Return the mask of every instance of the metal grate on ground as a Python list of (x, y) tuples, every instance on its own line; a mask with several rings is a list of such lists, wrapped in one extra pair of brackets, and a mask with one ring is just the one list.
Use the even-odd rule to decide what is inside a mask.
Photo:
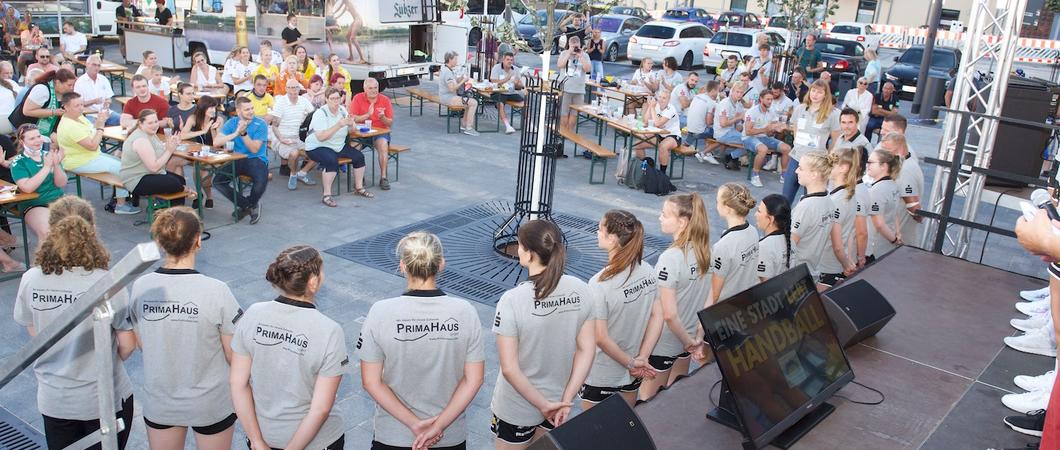
[(7, 410), (6, 408), (0, 407), (0, 450), (37, 450), (46, 448), (46, 444), (45, 437), (40, 433)]
[[(443, 290), (457, 296), (492, 306), (504, 292), (526, 278), (525, 272), (516, 261), (499, 255), (492, 250), (493, 231), (512, 214), (512, 204), (502, 201), (493, 201), (464, 208), (359, 240), (328, 249), (326, 253), (374, 268), (390, 274), (399, 274), (395, 249), (398, 241), (410, 232), (424, 230), (440, 236), (445, 250), (446, 268), (437, 281)], [(567, 244), (567, 256), (566, 273), (585, 280), (589, 279), (606, 264), (607, 254), (598, 248), (596, 236), (598, 219), (590, 219), (557, 212), (552, 218), (564, 233)], [(644, 259), (653, 265), (670, 240), (646, 235)]]

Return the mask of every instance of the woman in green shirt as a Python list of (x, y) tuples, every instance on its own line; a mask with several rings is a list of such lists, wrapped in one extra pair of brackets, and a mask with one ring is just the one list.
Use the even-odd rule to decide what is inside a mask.
[(50, 151), (44, 148), (45, 140), (35, 124), (23, 124), (16, 130), (16, 141), (21, 153), (14, 161), (11, 167), (12, 177), (20, 192), (39, 194), (37, 199), (21, 202), (18, 206), (25, 222), (37, 237), (39, 242), (43, 242), (48, 232), (48, 205), (63, 196), (63, 189), (67, 182), (67, 176), (61, 166), (64, 156), (61, 148)]

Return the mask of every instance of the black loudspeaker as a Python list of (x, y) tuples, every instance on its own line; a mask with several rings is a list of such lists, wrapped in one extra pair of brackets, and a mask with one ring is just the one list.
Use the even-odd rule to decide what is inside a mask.
[(825, 292), (822, 296), (823, 304), (830, 319), (839, 341), (845, 347), (849, 347), (875, 334), (881, 329), (893, 318), (896, 313), (893, 307), (871, 284), (864, 280), (858, 280), (850, 283), (846, 283), (835, 289)]
[(616, 394), (609, 397), (592, 408), (578, 415), (541, 437), (526, 450), (584, 450), (597, 449), (620, 450), (655, 450), (656, 446), (637, 415), (621, 396)]
[[(1043, 162), (1041, 155), (1049, 140), (1051, 130), (1001, 121), (998, 124), (989, 168), (1032, 178), (1039, 178)], [(1019, 119), (1044, 124), (1054, 124), (1060, 97), (1060, 86), (1051, 82), (1034, 78), (1011, 77), (1008, 84), (1001, 113), (1002, 117)], [(996, 186), (1025, 187), (1025, 184), (993, 177), (987, 177), (986, 184)]]

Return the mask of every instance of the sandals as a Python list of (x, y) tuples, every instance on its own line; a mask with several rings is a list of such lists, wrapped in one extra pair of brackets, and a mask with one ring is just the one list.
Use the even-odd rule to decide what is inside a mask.
[(365, 188), (361, 188), (354, 191), (354, 194), (357, 195), (367, 198), (373, 198), (376, 196)]
[(337, 204), (333, 199), (331, 195), (324, 195), (322, 198), (322, 203), (327, 206), (332, 208), (337, 207)]

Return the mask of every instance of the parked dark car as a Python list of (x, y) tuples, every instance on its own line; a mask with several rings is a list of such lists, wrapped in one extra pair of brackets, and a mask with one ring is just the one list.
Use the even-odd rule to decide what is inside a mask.
[[(892, 81), (901, 99), (912, 99), (915, 94), (922, 58), (924, 54), (924, 48), (921, 44), (905, 50), (901, 55), (895, 58), (895, 64), (885, 72), (884, 81)], [(962, 56), (960, 50), (950, 47), (940, 47), (936, 46), (933, 51), (931, 65), (929, 69), (929, 76), (948, 78), (950, 70), (958, 67)]]
[(720, 15), (717, 20), (718, 27), (724, 27), (726, 26), (733, 27), (758, 29), (763, 27), (763, 26), (758, 16), (752, 13), (735, 11), (728, 11)]
[[(538, 10), (536, 14), (537, 27), (535, 24), (535, 15), (529, 14), (523, 17), (517, 24), (517, 30), (520, 36), (534, 52), (541, 52), (543, 48), (543, 39), (539, 34), (537, 26), (544, 27), (547, 21), (547, 10)], [(568, 16), (574, 13), (571, 11), (558, 9), (554, 11), (554, 23), (558, 25)], [(556, 33), (550, 38), (555, 42), (562, 33), (562, 27), (557, 26)], [(556, 54), (557, 50), (556, 45), (553, 45), (552, 51)], [(581, 24), (584, 28), (585, 23)]]
[[(826, 66), (826, 70), (833, 75), (833, 79), (837, 80), (844, 74), (851, 74), (855, 77), (862, 75), (867, 64), (864, 58), (864, 46), (859, 42), (825, 38), (819, 38), (814, 46), (821, 54)], [(798, 48), (805, 48), (804, 43)]]
[(701, 8), (675, 8), (665, 11), (661, 19), (682, 22), (698, 22), (708, 27), (713, 31), (717, 31), (718, 24), (715, 18)]

